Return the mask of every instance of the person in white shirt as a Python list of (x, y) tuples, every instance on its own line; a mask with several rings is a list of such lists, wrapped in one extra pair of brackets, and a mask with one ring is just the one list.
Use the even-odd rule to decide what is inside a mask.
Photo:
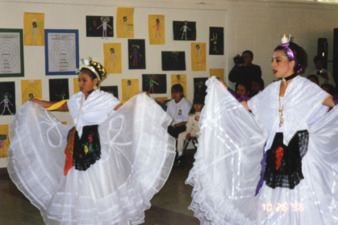
[(172, 136), (176, 138), (178, 138), (179, 133), (184, 132), (186, 129), (186, 124), (188, 120), (188, 115), (191, 108), (191, 104), (188, 100), (184, 98), (183, 93), (183, 88), (180, 84), (176, 84), (172, 86), (171, 90), (172, 100), (168, 103), (167, 112), (173, 119), (169, 127), (168, 128), (168, 133)]

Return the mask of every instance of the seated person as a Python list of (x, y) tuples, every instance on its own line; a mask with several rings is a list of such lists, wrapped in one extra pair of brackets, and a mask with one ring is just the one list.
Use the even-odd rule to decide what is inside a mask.
[(250, 89), (249, 88), (246, 84), (238, 83), (236, 86), (236, 91), (235, 91), (238, 96), (242, 96), (243, 98), (243, 96), (248, 97), (250, 93)]
[(179, 134), (177, 147), (178, 157), (181, 157), (183, 154), (184, 141), (189, 139), (198, 137), (197, 133), (200, 131), (199, 122), (201, 111), (204, 105), (204, 99), (201, 97), (197, 96), (194, 98), (193, 105), (189, 113), (189, 116), (188, 121), (186, 125), (186, 131)]
[(251, 82), (250, 93), (250, 97), (252, 97), (259, 93), (260, 92), (264, 89), (264, 80), (261, 78), (257, 80), (252, 80)]
[(236, 83), (235, 91), (231, 90), (233, 89), (228, 88), (229, 92), (240, 102), (249, 100), (250, 99), (249, 95), (250, 93), (250, 89), (249, 91), (248, 85), (242, 83), (238, 83), (237, 85)]
[(168, 133), (172, 136), (176, 138), (178, 138), (179, 133), (184, 132), (186, 129), (186, 124), (188, 120), (188, 114), (191, 108), (191, 105), (188, 100), (186, 100), (183, 96), (183, 88), (180, 84), (176, 84), (172, 86), (171, 91), (172, 99), (168, 104), (167, 108), (167, 112), (173, 119), (169, 127), (168, 128)]

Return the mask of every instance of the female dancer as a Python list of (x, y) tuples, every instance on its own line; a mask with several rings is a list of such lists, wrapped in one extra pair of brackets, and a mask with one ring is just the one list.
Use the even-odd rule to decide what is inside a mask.
[[(151, 98), (144, 94), (139, 94), (123, 105), (112, 95), (97, 89), (105, 76), (105, 71), (101, 64), (91, 61), (80, 70), (79, 77), (80, 92), (74, 95), (65, 103), (55, 104), (35, 99), (21, 107), (10, 127), (10, 134), (11, 144), (9, 150), (9, 175), (17, 186), (40, 211), (46, 224), (112, 224), (116, 225), (139, 224), (144, 221), (144, 211), (150, 207), (150, 198), (161, 189), (169, 174), (175, 154), (174, 140), (166, 132), (171, 119)], [(69, 110), (74, 122), (75, 127), (71, 129), (57, 121), (45, 108), (63, 111)]]
[(246, 102), (239, 103), (226, 89), (223, 84), (212, 77), (208, 82), (208, 93), (205, 106), (201, 116), (202, 125), (198, 151), (195, 157), (196, 160), (187, 180), (193, 186), (191, 209), (195, 211), (195, 216), (199, 218), (202, 224), (263, 225), (315, 225), (322, 224), (331, 225), (338, 224), (338, 138), (338, 107), (334, 108), (328, 112), (328, 108), (334, 106), (331, 96), (309, 80), (297, 75), (305, 71), (306, 64), (306, 53), (302, 48), (294, 43), (285, 43), (280, 45), (275, 49), (272, 60), (272, 66), (275, 76), (280, 79)]

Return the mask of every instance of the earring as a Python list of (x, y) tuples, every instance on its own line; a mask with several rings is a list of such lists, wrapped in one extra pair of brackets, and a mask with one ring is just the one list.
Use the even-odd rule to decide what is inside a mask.
[(95, 90), (97, 90), (97, 86), (95, 84), (94, 89)]

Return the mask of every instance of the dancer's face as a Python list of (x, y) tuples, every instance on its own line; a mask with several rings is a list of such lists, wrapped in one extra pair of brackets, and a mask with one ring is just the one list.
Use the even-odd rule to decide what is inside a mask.
[(286, 77), (293, 74), (294, 72), (295, 61), (289, 61), (288, 57), (285, 55), (284, 51), (279, 50), (274, 52), (271, 65), (273, 70), (274, 75), (275, 73), (276, 78), (281, 78)]
[(88, 74), (84, 72), (80, 72), (78, 78), (80, 91), (86, 94), (89, 92), (93, 90), (96, 85), (98, 81), (98, 79), (92, 79)]

